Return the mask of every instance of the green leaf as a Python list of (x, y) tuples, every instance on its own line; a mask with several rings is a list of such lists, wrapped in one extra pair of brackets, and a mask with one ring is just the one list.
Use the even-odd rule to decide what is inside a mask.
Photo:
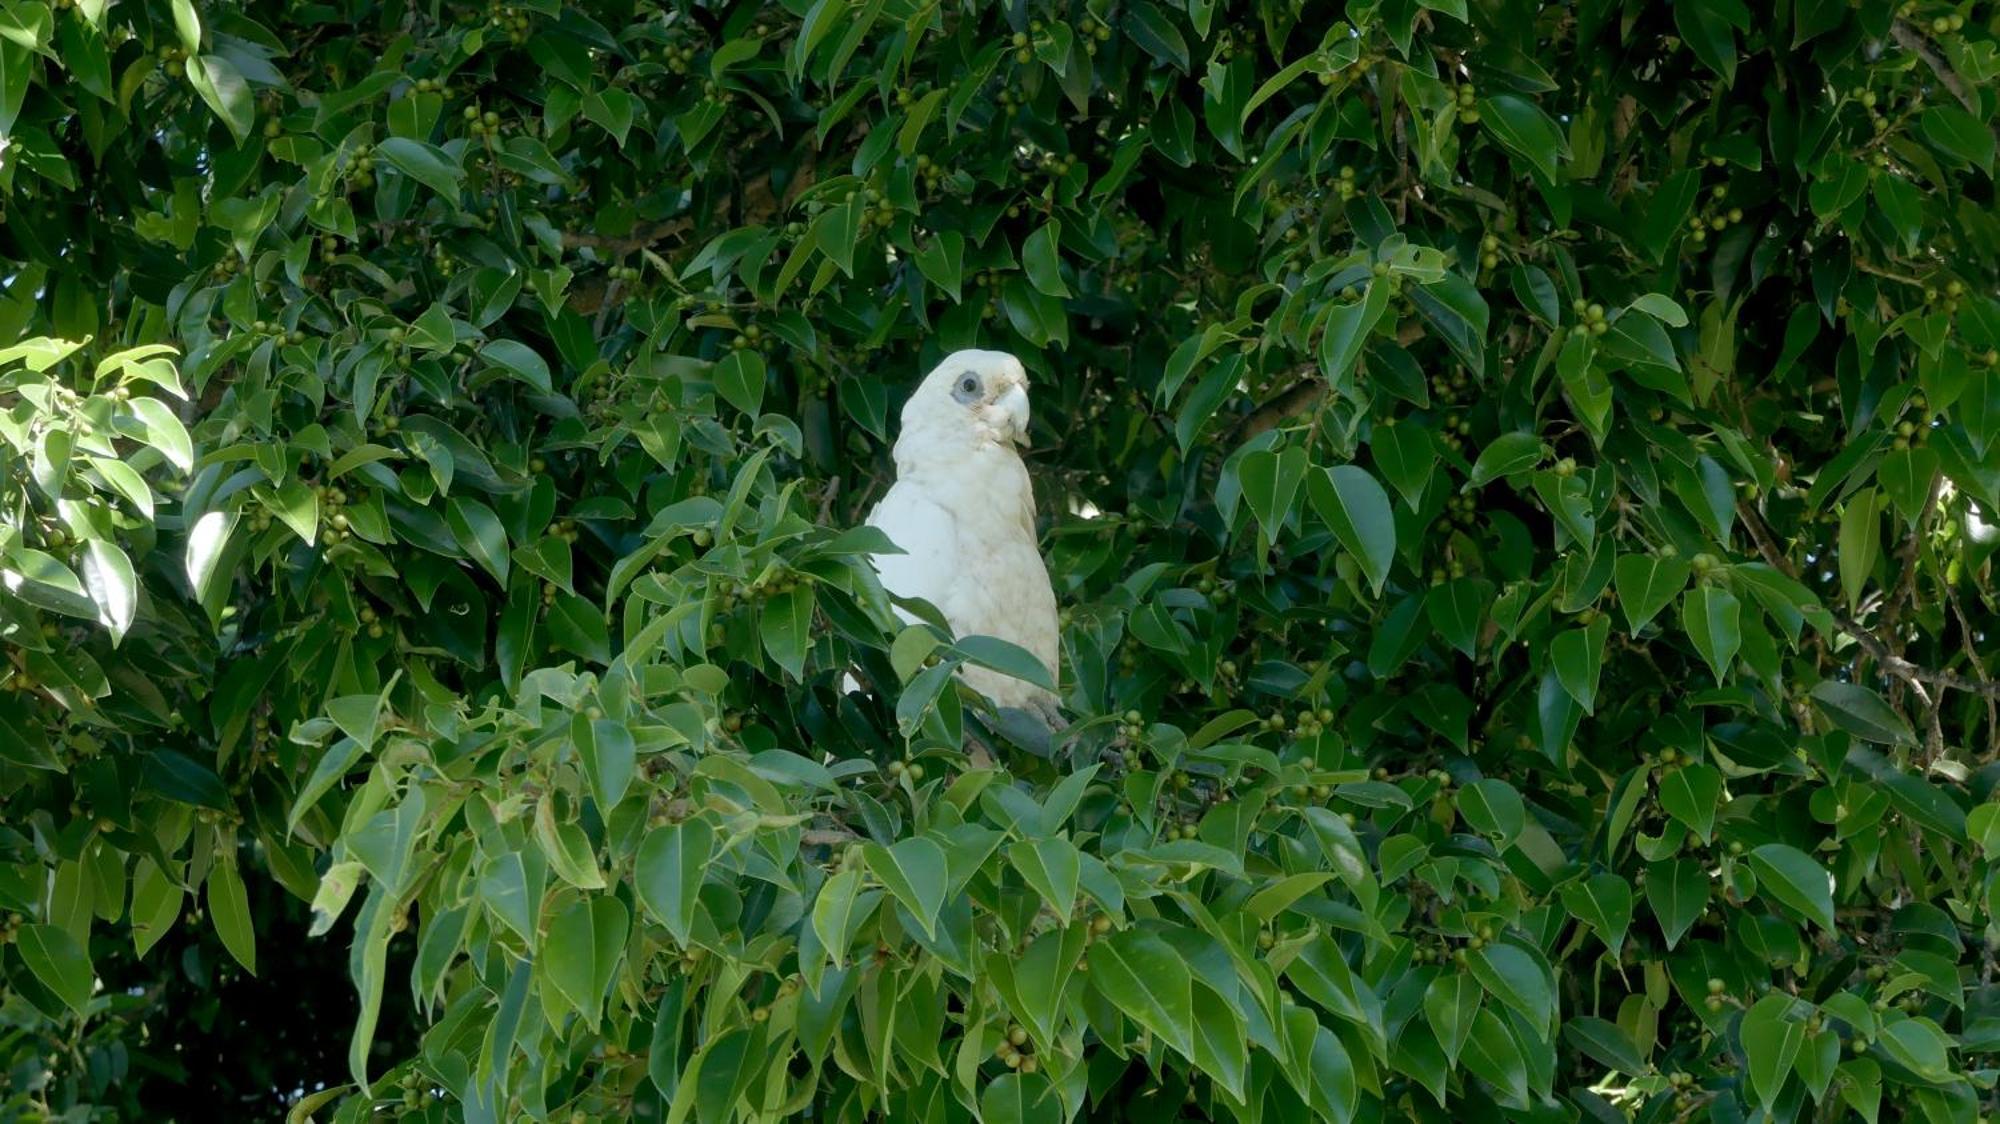
[(1051, 220), (1028, 237), (1022, 248), (1022, 264), (1030, 282), (1038, 290), (1052, 297), (1066, 298), (1072, 295), (1061, 276), (1059, 246), (1061, 235), (1061, 223)]
[(249, 86), (235, 64), (227, 56), (211, 55), (189, 56), (185, 65), (186, 76), (201, 98), (226, 126), (239, 146), (248, 138), (255, 123), (255, 101)]
[(1629, 302), (1628, 309), (1643, 312), (1665, 323), (1671, 327), (1686, 327), (1690, 322), (1686, 312), (1675, 300), (1663, 293), (1646, 293)]
[(1568, 155), (1567, 142), (1559, 125), (1536, 104), (1518, 95), (1504, 93), (1478, 100), (1478, 106), (1482, 121), (1503, 146), (1525, 159), (1549, 182), (1557, 181), (1557, 162)]
[(534, 827), (535, 838), (545, 858), (563, 881), (581, 890), (603, 889), (607, 884), (590, 839), (578, 823), (556, 820), (553, 799), (542, 799), (537, 803)]
[(1731, 14), (1742, 9), (1738, 0), (1684, 0), (1674, 5), (1675, 23), (1682, 39), (1705, 65), (1721, 76), (1725, 85), (1732, 84), (1737, 69), (1737, 46), (1731, 23)]
[(1485, 343), (1490, 321), (1490, 308), (1476, 287), (1457, 274), (1447, 272), (1439, 279), (1408, 290), (1412, 305), (1474, 376), (1482, 376), (1486, 370)]
[(1204, 983), (1197, 981), (1194, 986), (1194, 1061), (1197, 1067), (1231, 1097), (1240, 1101), (1245, 1097), (1245, 1078), (1250, 1066), (1249, 1045), (1243, 1017), (1229, 1001)]
[(640, 844), (635, 863), (634, 885), (642, 907), (669, 931), (683, 948), (689, 943), (697, 911), (700, 888), (714, 854), (715, 841), (713, 829), (703, 819), (690, 819), (677, 823), (651, 829)]
[(1535, 956), (1512, 944), (1496, 942), (1476, 951), (1467, 961), (1467, 967), (1485, 990), (1506, 1005), (1521, 1013), (1532, 1026), (1546, 1030), (1552, 1027), (1555, 1015), (1555, 997), (1549, 978)]
[(184, 895), (181, 887), (150, 858), (141, 856), (136, 863), (132, 886), (131, 923), (135, 954), (141, 959), (166, 936), (180, 916)]
[(874, 843), (862, 843), (863, 855), (871, 873), (913, 915), (927, 937), (936, 938), (939, 914), (943, 907), (949, 884), (948, 864), (943, 849), (929, 838), (913, 837), (886, 848)]
[(1630, 1036), (1617, 1024), (1604, 1019), (1590, 1016), (1574, 1016), (1563, 1021), (1562, 1037), (1582, 1053), (1604, 1065), (1634, 1077), (1645, 1076), (1649, 1066)]
[(1705, 844), (1712, 842), (1714, 820), (1723, 795), (1723, 781), (1720, 773), (1709, 765), (1697, 762), (1664, 771), (1658, 779), (1659, 802), (1662, 810), (1694, 831)]
[(951, 646), (951, 650), (966, 661), (1051, 691), (1057, 690), (1049, 669), (1033, 654), (1013, 643), (994, 637), (974, 634), (958, 638)]
[(1949, 1057), (1950, 1039), (1931, 1019), (1919, 1016), (1898, 1021), (1884, 1026), (1877, 1041), (1884, 1054), (1922, 1079), (1933, 1082), (1943, 1082), (1952, 1078)]
[(1756, 848), (1748, 855), (1749, 866), (1758, 879), (1760, 891), (1767, 891), (1781, 903), (1807, 919), (1815, 921), (1828, 930), (1835, 928), (1831, 875), (1805, 852), (1784, 844), (1770, 843)]
[(1569, 629), (1557, 635), (1551, 643), (1550, 657), (1560, 684), (1568, 695), (1588, 714), (1595, 714), (1597, 692), (1609, 630), (1609, 618), (1600, 615), (1587, 627)]
[(1331, 386), (1342, 387), (1358, 361), (1369, 338), (1388, 307), (1389, 285), (1370, 282), (1361, 300), (1333, 306), (1324, 326), (1319, 353), (1319, 364), (1322, 375)]
[(1375, 458), (1376, 466), (1412, 511), (1419, 506), (1437, 461), (1436, 448), (1429, 431), (1415, 424), (1377, 426), (1370, 438), (1370, 448)]
[(961, 301), (961, 287), (963, 278), (964, 236), (957, 231), (944, 231), (919, 245), (914, 256), (918, 268), (925, 278), (948, 294), (954, 303)]
[(294, 477), (283, 482), (263, 504), (266, 508), (310, 546), (317, 541), (321, 518), (321, 511), (317, 494), (313, 487), (301, 479)]
[(511, 566), (511, 557), (504, 525), (493, 509), (478, 501), (460, 497), (449, 499), (446, 510), (447, 523), (458, 545), (502, 587), (506, 586)]
[(171, 7), (173, 23), (182, 49), (192, 55), (200, 51), (202, 40), (202, 25), (191, 0), (172, 0)]
[(86, 543), (81, 575), (83, 583), (98, 611), (98, 620), (110, 632), (113, 646), (121, 644), (133, 622), (138, 602), (138, 583), (131, 561), (120, 547), (108, 541), (92, 539)]
[(1526, 827), (1527, 819), (1525, 806), (1518, 791), (1505, 781), (1495, 778), (1484, 778), (1460, 789), (1456, 797), (1458, 810), (1470, 826), (1503, 850), (1513, 842)]
[(85, 1015), (94, 989), (95, 973), (86, 948), (66, 930), (55, 924), (26, 924), (18, 930), (14, 943), (23, 960), (36, 978), (67, 1006), (80, 1016)]
[(769, 598), (759, 610), (759, 628), (764, 650), (795, 681), (803, 679), (806, 658), (811, 646), (811, 629), (815, 597), (810, 584), (801, 584)]
[(134, 397), (127, 404), (137, 424), (137, 437), (160, 452), (172, 464), (184, 474), (193, 470), (193, 445), (187, 430), (170, 406), (158, 399)]
[(357, 695), (343, 696), (329, 701), (326, 705), (327, 715), (343, 733), (354, 740), (363, 753), (372, 748), (378, 732), (381, 712), (385, 701), (385, 695)]
[(762, 356), (753, 349), (735, 349), (717, 364), (714, 371), (716, 389), (728, 403), (747, 415), (755, 418), (760, 410), (766, 386), (766, 368)]
[(906, 156), (916, 155), (923, 134), (950, 89), (941, 86), (925, 94), (911, 106), (897, 135), (897, 150)]
[(1193, 1013), (1192, 980), (1187, 964), (1173, 948), (1155, 934), (1130, 928), (1091, 948), (1089, 979), (1094, 987), (1129, 1017), (1185, 1057), (1193, 1058)]
[(1990, 173), (1995, 158), (1996, 142), (1991, 129), (1977, 117), (1956, 105), (1940, 101), (1925, 110), (1919, 122), (1926, 138), (1941, 151), (1957, 160)]
[(1333, 872), (1321, 871), (1291, 875), (1262, 888), (1245, 903), (1243, 911), (1267, 924), (1296, 903), (1335, 877)]
[(979, 1098), (980, 1118), (985, 1124), (1063, 1124), (1065, 1114), (1060, 1096), (1049, 1080), (1040, 1073), (1030, 1074), (1008, 1072), (985, 1084)]
[(1008, 860), (1054, 912), (1063, 925), (1069, 925), (1081, 875), (1081, 859), (1076, 846), (1065, 839), (1055, 837), (1014, 843), (1008, 847)]
[(1307, 457), (1303, 449), (1289, 448), (1280, 453), (1261, 449), (1245, 454), (1238, 463), (1237, 470), (1244, 497), (1269, 541), (1276, 541), (1279, 532), (1289, 518), (1306, 475)]
[(1870, 742), (1915, 747), (1918, 743), (1911, 725), (1874, 691), (1860, 685), (1832, 680), (1823, 680), (1812, 689), (1811, 697), (1834, 723), (1851, 734)]
[(1880, 518), (1883, 508), (1881, 496), (1874, 488), (1865, 488), (1850, 497), (1841, 514), (1838, 541), (1838, 559), (1843, 591), (1850, 606), (1857, 604), (1881, 554), (1881, 535)]
[(1707, 907), (1711, 890), (1708, 876), (1699, 863), (1686, 859), (1673, 859), (1651, 863), (1646, 870), (1646, 898), (1661, 928), (1669, 949), (1674, 947)]
[(1740, 604), (1733, 594), (1718, 586), (1699, 584), (1683, 600), (1683, 625), (1695, 647), (1711, 670), (1718, 684), (1723, 682), (1742, 643), (1739, 620)]
[(813, 907), (812, 922), (814, 932), (837, 966), (844, 965), (847, 951), (859, 927), (873, 912), (882, 892), (878, 890), (862, 891), (861, 886), (862, 872), (856, 867), (837, 872), (822, 885)]
[(1307, 476), (1308, 496), (1321, 518), (1359, 564), (1376, 594), (1380, 596), (1394, 560), (1396, 545), (1395, 523), (1389, 499), (1381, 485), (1365, 470), (1352, 465), (1338, 465)]
[(593, 663), (601, 664), (610, 662), (609, 637), (605, 616), (583, 598), (561, 593), (549, 604), (546, 619), (551, 639), (562, 648), (583, 657)]
[(1775, 1105), (1779, 1095), (1790, 1074), (1806, 1035), (1805, 1025), (1791, 1017), (1799, 1001), (1789, 995), (1774, 993), (1762, 997), (1744, 1016), (1739, 1035), (1749, 1064), (1751, 1083), (1760, 1103), (1766, 1106)]
[(1432, 625), (1451, 646), (1469, 657), (1476, 657), (1481, 626), (1491, 601), (1492, 583), (1477, 578), (1456, 578), (1431, 588), (1424, 600), (1426, 614)]
[(479, 357), (488, 363), (505, 371), (543, 394), (553, 393), (552, 379), (548, 363), (528, 345), (509, 339), (499, 339), (486, 343), (479, 351)]
[(1561, 894), (1564, 907), (1577, 919), (1591, 926), (1614, 955), (1621, 953), (1623, 941), (1633, 917), (1634, 899), (1631, 887), (1623, 877), (1609, 872), (1595, 875), (1585, 881), (1564, 886)]
[(1684, 589), (1693, 569), (1690, 564), (1678, 558), (1659, 555), (1624, 554), (1618, 557), (1614, 567), (1614, 586), (1619, 604), (1627, 621), (1628, 631), (1635, 636)]
[(1121, 8), (1128, 16), (1122, 28), (1141, 48), (1161, 62), (1171, 64), (1184, 73), (1191, 71), (1190, 55), (1185, 40), (1176, 26), (1151, 0), (1137, 0)]
[(606, 719), (590, 720), (587, 715), (578, 715), (572, 721), (572, 738), (601, 813), (615, 807), (628, 791), (636, 770), (636, 747), (632, 733), (625, 724)]
[(446, 200), (454, 209), (458, 206), (463, 173), (457, 162), (443, 150), (432, 145), (405, 137), (388, 137), (375, 146), (374, 154), (401, 173), (428, 187)]
[(1529, 470), (1541, 461), (1543, 454), (1542, 440), (1534, 433), (1510, 432), (1496, 438), (1479, 454), (1464, 490), (1476, 489), (1491, 481)]
[(1482, 1001), (1482, 987), (1469, 974), (1447, 973), (1434, 978), (1427, 987), (1423, 999), (1423, 1006), (1426, 1017), (1449, 1062), (1456, 1064), (1465, 1043), (1469, 1038)]
[[(572, 966), (588, 963), (591, 973), (582, 980), (570, 979), (568, 988), (559, 988), (592, 1026), (596, 1025), (604, 996), (612, 984), (630, 933), (630, 912), (618, 898), (600, 895), (578, 900), (577, 906), (583, 907), (582, 916), (568, 923), (580, 936), (587, 935), (590, 942), (587, 950), (579, 946)], [(565, 960), (563, 955), (553, 949), (556, 931), (552, 923), (546, 960), (552, 966)], [(578, 911), (573, 907), (563, 917)]]
[(250, 913), (246, 888), (233, 860), (234, 856), (217, 863), (210, 872), (206, 884), (206, 902), (209, 916), (215, 930), (232, 957), (253, 976), (257, 974), (256, 961), (257, 936), (254, 921)]
[(1524, 1104), (1528, 1095), (1528, 1074), (1526, 1060), (1517, 1041), (1500, 1017), (1491, 1010), (1482, 1008), (1475, 1017), (1472, 1028), (1461, 1056), (1465, 1067), (1497, 1090), (1505, 1100)]
[[(1864, 746), (1854, 746), (1848, 752), (1844, 763), (1867, 776), (1899, 811), (1921, 826), (1953, 839), (1966, 838), (1969, 830), (1968, 814), (1946, 790), (1917, 775), (1898, 768), (1881, 754)], [(1984, 832), (1974, 832), (1970, 838), (1984, 840)]]

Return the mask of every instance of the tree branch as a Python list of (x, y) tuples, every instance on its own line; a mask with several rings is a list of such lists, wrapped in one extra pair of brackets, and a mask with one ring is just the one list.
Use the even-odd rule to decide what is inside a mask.
[(1881, 630), (1890, 637), (1891, 646), (1900, 653), (1902, 646), (1896, 639), (1896, 626), (1903, 610), (1913, 597), (1918, 568), (1917, 563), (1923, 537), (1936, 510), (1941, 494), (1944, 478), (1942, 472), (1935, 472), (1926, 498), (1903, 546), (1897, 553), (1901, 568), (1901, 582), (1885, 604), (1879, 617)]
[(684, 216), (679, 218), (641, 225), (626, 235), (615, 238), (588, 232), (565, 232), (562, 237), (564, 246), (570, 248), (590, 248), (598, 250), (602, 256), (615, 258), (652, 245), (668, 237), (691, 229), (692, 221)]
[[(1318, 373), (1316, 364), (1301, 365), (1295, 372), (1297, 381), (1240, 420), (1230, 431), (1225, 446), (1233, 448), (1316, 406), (1329, 389), (1327, 383)], [(1422, 326), (1414, 321), (1400, 326), (1397, 335), (1397, 345), (1407, 347), (1425, 336)]]
[[(1982, 682), (1989, 680), (1975, 647), (1974, 632), (1956, 589), (1948, 584), (1945, 588), (1946, 599), (1961, 629), (1961, 642), (1968, 661)], [(2000, 748), (2000, 704), (1993, 695), (1988, 695), (1985, 700), (1988, 728), (1989, 752)]]
[[(1950, 672), (1922, 667), (1896, 654), (1873, 633), (1837, 608), (1830, 608), (1829, 612), (1839, 629), (1851, 636), (1867, 655), (1877, 661), (1883, 672), (1913, 684), (1925, 684), (1959, 690), (1983, 697), (2000, 699), (2000, 682), (1986, 679), (1973, 679)], [(1793, 579), (1797, 579), (1797, 570), (1778, 550), (1760, 516), (1746, 499), (1737, 505), (1742, 521), (1766, 562)]]
[(1977, 95), (1921, 31), (1908, 21), (1898, 18), (1892, 23), (1891, 34), (1898, 44), (1916, 54), (1934, 74), (1942, 85), (1967, 109), (1975, 113), (1981, 111)]
[(1303, 377), (1244, 417), (1232, 430), (1224, 446), (1232, 448), (1258, 436), (1283, 422), (1316, 406), (1329, 387), (1312, 366), (1301, 368)]

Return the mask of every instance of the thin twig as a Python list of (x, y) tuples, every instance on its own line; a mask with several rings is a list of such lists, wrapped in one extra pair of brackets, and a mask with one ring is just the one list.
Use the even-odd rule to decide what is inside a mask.
[(1944, 479), (1942, 472), (1934, 472), (1927, 496), (1918, 514), (1911, 531), (1898, 555), (1901, 566), (1901, 581), (1882, 609), (1879, 627), (1889, 638), (1893, 649), (1900, 653), (1902, 649), (1896, 629), (1901, 613), (1913, 597), (1918, 569), (1917, 563), (1922, 541), (1938, 506)]
[(1934, 700), (1921, 682), (1909, 681), (1907, 686), (1924, 706), (1928, 715), (1924, 765), (1926, 770), (1943, 756), (1943, 734), (1941, 722), (1941, 698)]
[(1979, 100), (1975, 92), (1936, 49), (1927, 36), (1909, 21), (1898, 18), (1891, 25), (1891, 34), (1897, 43), (1916, 54), (1936, 76), (1941, 84), (1969, 110), (1975, 113), (1980, 112)]
[(1739, 501), (1738, 508), (1745, 527), (1766, 563), (1794, 580), (1798, 579), (1798, 570), (1777, 549), (1755, 508), (1747, 501)]
[[(1963, 608), (1962, 602), (1955, 588), (1947, 584), (1945, 588), (1946, 599), (1961, 629), (1961, 642), (1968, 661), (1980, 681), (1987, 682), (1989, 678), (1975, 646), (1974, 631)], [(1987, 715), (1989, 752), (2000, 751), (2000, 700), (1991, 694), (1984, 699)]]
[[(1910, 683), (1920, 683), (1960, 690), (1986, 698), (2000, 698), (2000, 682), (1984, 679), (1974, 680), (1955, 673), (1919, 666), (1893, 652), (1874, 634), (1837, 608), (1830, 608), (1829, 612), (1839, 629), (1852, 637), (1865, 653), (1879, 664), (1883, 672)], [(1753, 506), (1747, 500), (1738, 503), (1742, 521), (1765, 560), (1785, 575), (1796, 580), (1798, 571), (1777, 549), (1768, 529)]]
[(830, 520), (832, 507), (839, 492), (841, 477), (835, 476), (829, 479), (823, 491), (817, 521), (822, 525), (827, 525)]

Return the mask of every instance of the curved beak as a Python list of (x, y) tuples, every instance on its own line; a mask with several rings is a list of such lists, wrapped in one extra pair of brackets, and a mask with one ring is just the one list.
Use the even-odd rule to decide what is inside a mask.
[(1017, 447), (1027, 448), (1029, 444), (1030, 408), (1026, 388), (1017, 385), (1008, 389), (994, 405), (1005, 417), (1006, 435)]

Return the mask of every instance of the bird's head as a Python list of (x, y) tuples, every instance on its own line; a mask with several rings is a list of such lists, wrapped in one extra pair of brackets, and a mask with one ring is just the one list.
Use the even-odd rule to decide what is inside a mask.
[(927, 375), (902, 410), (903, 433), (921, 433), (934, 438), (949, 435), (975, 445), (986, 442), (1026, 447), (1030, 417), (1027, 373), (1021, 362), (1009, 353), (971, 348), (952, 353)]

